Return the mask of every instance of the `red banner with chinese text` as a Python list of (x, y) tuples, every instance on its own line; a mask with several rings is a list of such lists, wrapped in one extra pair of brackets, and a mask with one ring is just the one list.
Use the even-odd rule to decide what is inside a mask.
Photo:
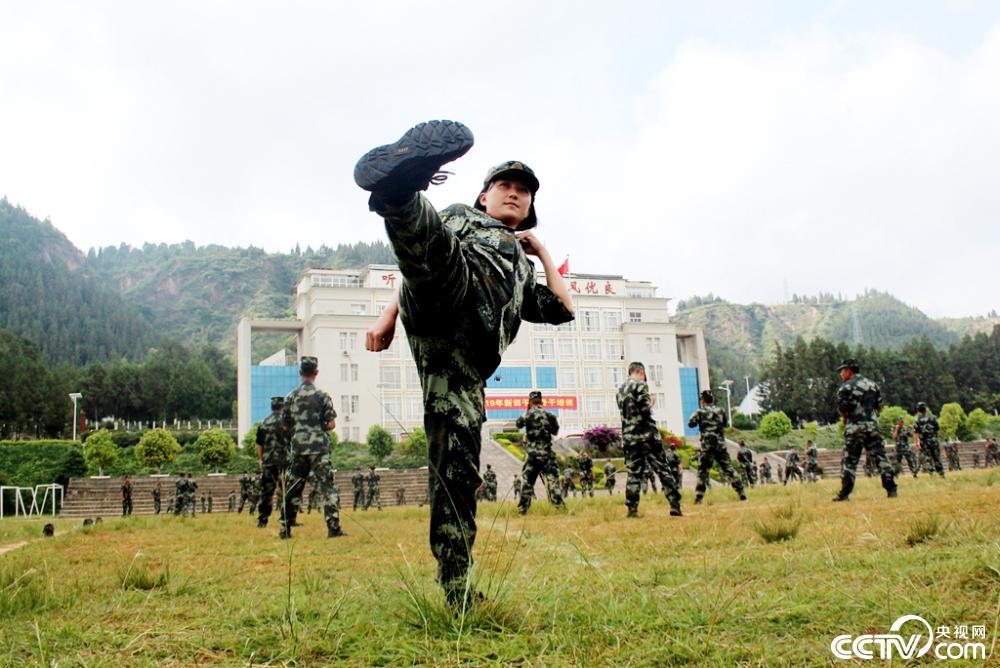
[[(519, 397), (511, 397), (487, 396), (485, 399), (485, 407), (487, 411), (493, 410), (526, 409), (528, 405), (528, 400), (527, 396)], [(577, 409), (577, 396), (543, 396), (543, 408), (548, 409), (564, 409), (573, 410)]]

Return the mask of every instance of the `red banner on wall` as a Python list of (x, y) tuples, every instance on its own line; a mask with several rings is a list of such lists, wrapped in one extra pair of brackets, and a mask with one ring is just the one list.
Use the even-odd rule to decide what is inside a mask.
[[(520, 397), (509, 397), (487, 396), (485, 400), (485, 407), (487, 411), (493, 410), (526, 409), (528, 405), (528, 399), (526, 396)], [(543, 396), (543, 408), (548, 409), (562, 409), (575, 410), (577, 407), (577, 396)]]

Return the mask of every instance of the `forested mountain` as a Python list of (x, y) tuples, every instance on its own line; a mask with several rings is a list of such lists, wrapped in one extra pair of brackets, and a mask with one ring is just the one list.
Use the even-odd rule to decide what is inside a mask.
[(5, 328), (33, 342), (45, 364), (65, 363), (76, 365), (116, 358), (140, 359), (162, 339), (143, 310), (125, 303), (117, 291), (109, 289), (86, 269), (83, 254), (48, 221), (40, 221), (3, 198), (0, 202), (0, 329)]
[[(869, 291), (855, 299), (848, 300), (828, 294), (815, 297), (793, 296), (791, 303), (767, 306), (760, 304), (731, 304), (713, 295), (693, 298), (679, 303), (675, 321), (686, 326), (701, 327), (705, 334), (714, 385), (725, 378), (740, 380), (749, 375), (754, 383), (762, 360), (774, 351), (776, 344), (787, 347), (799, 337), (809, 340), (818, 337), (835, 344), (861, 345), (881, 350), (899, 350), (915, 339), (925, 339), (940, 351), (960, 342), (962, 336), (989, 332), (1000, 320), (994, 312), (990, 317), (955, 319), (937, 321), (886, 293)], [(742, 399), (745, 389), (735, 391), (736, 398)], [(744, 384), (736, 383), (734, 390)]]
[(372, 263), (393, 263), (394, 259), (389, 247), (382, 242), (349, 244), (302, 250), (297, 247), (288, 253), (270, 253), (258, 248), (229, 248), (217, 245), (197, 246), (191, 242), (179, 244), (146, 244), (139, 249), (125, 245), (90, 250), (84, 264), (110, 288), (148, 311), (154, 320), (180, 340), (191, 345), (209, 343), (222, 346), (227, 351), (234, 349), (236, 324), (241, 316), (284, 317), (292, 315), (292, 296), (295, 285), (305, 270), (311, 267), (353, 268)]

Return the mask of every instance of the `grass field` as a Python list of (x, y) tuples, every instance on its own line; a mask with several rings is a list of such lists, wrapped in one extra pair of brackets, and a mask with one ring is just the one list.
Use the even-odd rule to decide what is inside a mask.
[(899, 616), (916, 613), (936, 625), (986, 625), (988, 648), (995, 643), (1000, 593), (1000, 469), (952, 474), (947, 480), (902, 478), (899, 499), (886, 499), (876, 479), (862, 479), (849, 504), (831, 504), (835, 482), (753, 489), (747, 503), (739, 503), (731, 489), (714, 486), (700, 507), (685, 493), (683, 518), (669, 518), (663, 497), (644, 496), (639, 519), (625, 520), (622, 495), (570, 500), (567, 514), (537, 501), (527, 518), (518, 517), (510, 504), (483, 504), (479, 510), (480, 536), (476, 548), (478, 584), (488, 601), (465, 614), (451, 614), (433, 582), (434, 564), (426, 545), (427, 508), (343, 513), (347, 539), (327, 540), (320, 516), (306, 514), (294, 541), (277, 541), (275, 528), (257, 530), (246, 515), (110, 519), (85, 532), (76, 521), (58, 520), (55, 539), (40, 538), (41, 521), (0, 520), (0, 546), (27, 540), (29, 545), (0, 555), (0, 666), (342, 665), (695, 665), (700, 666), (831, 665), (830, 641), (835, 635), (887, 628)]

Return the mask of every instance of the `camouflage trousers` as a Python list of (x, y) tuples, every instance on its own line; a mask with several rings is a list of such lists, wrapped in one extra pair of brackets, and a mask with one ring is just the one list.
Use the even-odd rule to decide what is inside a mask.
[(924, 460), (924, 467), (928, 472), (932, 474), (936, 472), (943, 478), (945, 475), (944, 467), (942, 462), (939, 442), (935, 439), (921, 439), (920, 450)]
[(558, 464), (554, 454), (550, 452), (545, 455), (528, 453), (524, 462), (521, 475), (521, 492), (517, 509), (523, 514), (527, 512), (531, 505), (531, 501), (534, 496), (534, 488), (537, 478), (542, 475), (549, 501), (553, 506), (563, 506), (563, 501), (559, 479)]
[(672, 509), (680, 510), (680, 480), (675, 477), (670, 464), (657, 435), (645, 440), (624, 440), (625, 465), (628, 471), (625, 492), (626, 507), (632, 512), (638, 509), (643, 481), (652, 475), (659, 478), (665, 495)]
[(190, 515), (195, 518), (196, 512), (196, 498), (194, 493), (188, 493), (185, 498), (185, 512), (190, 511)]
[(884, 442), (876, 424), (849, 424), (845, 430), (845, 444), (841, 475), (842, 488), (839, 494), (841, 498), (847, 498), (851, 493), (855, 485), (856, 470), (863, 451), (867, 452), (880, 473), (883, 488), (888, 492), (894, 492), (896, 488), (893, 471), (885, 452)]
[(333, 471), (329, 452), (320, 454), (314, 453), (306, 454), (294, 453), (291, 466), (289, 469), (284, 498), (284, 511), (281, 521), (282, 530), (290, 536), (290, 529), (295, 523), (296, 517), (302, 508), (302, 498), (306, 482), (312, 473), (322, 502), (326, 524), (331, 531), (340, 531), (340, 500), (339, 491), (334, 483)]
[(784, 485), (787, 485), (790, 480), (794, 478), (798, 479), (800, 483), (803, 482), (803, 471), (798, 465), (792, 464), (788, 464), (785, 468)]
[(365, 495), (363, 488), (357, 488), (353, 490), (353, 505), (352, 509), (356, 511), (359, 506), (363, 508), (365, 507), (366, 500)]
[(245, 492), (241, 491), (239, 499), (239, 503), (237, 512), (242, 513), (245, 503), (248, 501), (249, 497)]
[(908, 444), (904, 445), (897, 444), (895, 449), (893, 469), (896, 476), (902, 474), (902, 462), (905, 460), (912, 475), (916, 478), (919, 468), (919, 464), (916, 456)]
[[(288, 477), (287, 471), (285, 467), (269, 465), (265, 465), (262, 470), (261, 487), (261, 496), (258, 508), (258, 523), (266, 524), (272, 512), (273, 498), (277, 492), (279, 499), (283, 499)], [(283, 508), (283, 504), (279, 504), (279, 518)]]
[(605, 483), (606, 489), (610, 495), (614, 493), (614, 489), (616, 482), (616, 475), (611, 475), (606, 478)]
[(375, 487), (370, 487), (368, 492), (364, 507), (365, 511), (374, 504), (378, 510), (382, 510), (380, 494), (380, 486), (373, 486)]
[(818, 462), (814, 460), (807, 460), (805, 468), (805, 479), (809, 482), (818, 482), (820, 475)]
[(731, 462), (729, 453), (724, 443), (720, 443), (703, 435), (702, 439), (701, 454), (698, 469), (698, 482), (696, 486), (696, 499), (702, 499), (709, 484), (710, 473), (713, 463), (717, 465), (724, 480), (730, 481), (734, 490), (742, 497), (744, 493), (744, 487)]
[(161, 510), (161, 501), (158, 499), (154, 499), (154, 514), (160, 514)]
[(386, 230), (403, 278), (399, 299), (401, 316), (420, 379), (424, 403), (424, 427), (428, 439), (430, 524), (429, 539), (431, 550), (438, 563), (438, 580), (451, 604), (459, 604), (470, 594), (471, 584), (467, 577), (473, 562), (472, 552), (476, 537), (476, 491), (482, 483), (479, 471), (482, 425), (485, 420), (483, 360), (495, 359), (500, 351), (483, 348), (490, 345), (480, 332), (455, 323), (481, 322), (479, 311), (487, 305), (479, 304), (471, 285), (475, 279), (463, 252), (463, 245), (445, 226), (425, 198), (416, 197), (408, 204), (382, 213)]
[(592, 471), (582, 471), (580, 480), (581, 496), (587, 496), (589, 492), (589, 496), (593, 497), (594, 476)]
[(128, 516), (132, 514), (133, 507), (133, 503), (132, 498), (128, 497), (122, 500), (122, 516)]

